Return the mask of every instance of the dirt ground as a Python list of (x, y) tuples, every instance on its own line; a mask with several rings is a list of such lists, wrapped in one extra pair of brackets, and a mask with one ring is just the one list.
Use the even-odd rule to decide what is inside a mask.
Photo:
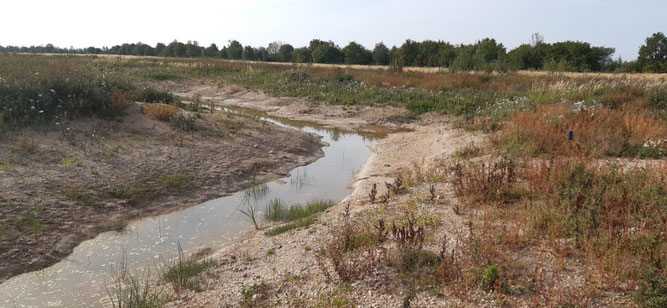
[(141, 104), (137, 103), (128, 109), (125, 116), (113, 120), (81, 119), (52, 126), (27, 129), (0, 136), (0, 261), (0, 282), (14, 275), (46, 267), (66, 257), (77, 244), (104, 231), (122, 229), (129, 220), (163, 213), (194, 205), (240, 189), (251, 182), (267, 180), (283, 176), (296, 167), (313, 161), (322, 156), (321, 141), (316, 136), (266, 123), (251, 118), (223, 113), (204, 114), (200, 117), (181, 111), (190, 120), (194, 119), (196, 131), (183, 131), (165, 122), (152, 119), (141, 112)]

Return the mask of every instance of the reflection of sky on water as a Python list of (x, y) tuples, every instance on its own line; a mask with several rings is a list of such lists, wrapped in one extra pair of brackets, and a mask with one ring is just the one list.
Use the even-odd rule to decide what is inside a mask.
[[(46, 269), (17, 276), (0, 285), (0, 307), (47, 306), (73, 307), (90, 306), (110, 306), (104, 285), (111, 283), (111, 267), (119, 267), (125, 253), (128, 268), (141, 269), (146, 266), (155, 273), (155, 264), (159, 263), (162, 256), (175, 256), (179, 242), (186, 253), (192, 253), (204, 247), (218, 247), (228, 241), (238, 237), (250, 228), (250, 223), (237, 209), (252, 206), (262, 211), (271, 199), (279, 199), (285, 204), (303, 204), (313, 200), (340, 200), (350, 194), (348, 186), (352, 181), (353, 175), (372, 153), (368, 147), (376, 143), (376, 139), (351, 133), (298, 125), (304, 131), (319, 134), (328, 145), (322, 149), (326, 155), (312, 164), (294, 169), (288, 178), (255, 186), (222, 198), (211, 200), (190, 208), (169, 214), (146, 218), (130, 224), (124, 232), (105, 232), (91, 240), (81, 243), (69, 257)], [(274, 119), (261, 118), (283, 126), (287, 125)]]

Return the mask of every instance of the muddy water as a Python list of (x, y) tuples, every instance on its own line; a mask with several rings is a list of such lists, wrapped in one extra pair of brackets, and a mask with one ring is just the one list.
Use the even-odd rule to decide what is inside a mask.
[(268, 117), (259, 111), (224, 107), (225, 112), (239, 113), (319, 135), (329, 145), (323, 148), (325, 156), (313, 163), (294, 169), (289, 177), (263, 184), (177, 212), (143, 219), (129, 224), (122, 233), (114, 231), (103, 233), (91, 240), (83, 242), (64, 260), (44, 270), (19, 275), (0, 284), (0, 307), (106, 307), (112, 305), (106, 291), (113, 279), (113, 272), (123, 266), (156, 278), (157, 266), (166, 258), (173, 258), (177, 253), (177, 244), (181, 246), (186, 255), (208, 247), (215, 248), (235, 239), (252, 227), (248, 219), (238, 211), (251, 205), (262, 210), (272, 199), (279, 199), (287, 204), (301, 204), (315, 200), (340, 200), (351, 193), (348, 186), (352, 183), (353, 175), (371, 154), (369, 147), (377, 142), (379, 136), (361, 133), (348, 133), (337, 130), (326, 129), (313, 123), (289, 121), (282, 119)]

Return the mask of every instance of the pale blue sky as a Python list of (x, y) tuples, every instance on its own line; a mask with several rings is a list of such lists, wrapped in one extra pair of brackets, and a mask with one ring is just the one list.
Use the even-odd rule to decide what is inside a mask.
[(647, 36), (659, 31), (667, 32), (667, 0), (577, 0), (540, 1), (518, 0), (497, 1), (485, 0), (443, 1), (421, 0), (339, 0), (308, 0), (170, 1), (111, 0), (103, 2), (87, 0), (29, 0), (13, 1), (5, 0), (0, 7), (0, 45), (38, 45), (50, 43), (63, 47), (109, 46), (126, 42), (143, 42), (153, 45), (158, 42), (197, 40), (201, 45), (217, 44), (226, 45), (228, 40), (237, 39), (245, 45), (264, 46), (275, 40), (291, 43), (297, 47), (305, 45), (313, 38), (332, 40), (342, 46), (353, 40), (371, 48), (377, 42), (382, 41), (389, 45), (400, 44), (407, 38), (420, 41), (425, 39), (444, 40), (453, 43), (470, 43), (485, 37), (495, 38), (510, 48), (529, 41), (531, 33), (538, 32), (545, 36), (545, 41), (580, 40), (617, 49), (617, 54), (627, 60), (636, 58), (638, 48)]

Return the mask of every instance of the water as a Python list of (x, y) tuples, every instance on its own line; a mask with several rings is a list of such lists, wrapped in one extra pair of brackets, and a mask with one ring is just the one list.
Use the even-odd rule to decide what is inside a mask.
[(377, 142), (379, 135), (343, 132), (339, 130), (326, 129), (314, 123), (300, 122), (270, 117), (258, 111), (224, 107), (225, 112), (239, 113), (277, 124), (317, 134), (329, 145), (323, 148), (325, 156), (311, 164), (294, 169), (289, 176), (280, 180), (267, 183), (173, 213), (142, 219), (129, 224), (123, 232), (106, 232), (77, 246), (71, 255), (60, 262), (44, 270), (27, 273), (11, 278), (0, 285), (0, 307), (101, 307), (110, 306), (106, 288), (112, 281), (112, 269), (117, 269), (123, 264), (132, 269), (155, 273), (156, 264), (160, 264), (161, 259), (175, 256), (179, 242), (186, 254), (208, 247), (214, 248), (223, 246), (227, 242), (237, 238), (252, 227), (248, 219), (238, 211), (252, 205), (261, 210), (273, 199), (279, 199), (286, 204), (301, 204), (316, 200), (328, 200), (339, 201), (351, 193), (349, 186), (352, 182), (354, 174), (371, 154), (369, 147)]

